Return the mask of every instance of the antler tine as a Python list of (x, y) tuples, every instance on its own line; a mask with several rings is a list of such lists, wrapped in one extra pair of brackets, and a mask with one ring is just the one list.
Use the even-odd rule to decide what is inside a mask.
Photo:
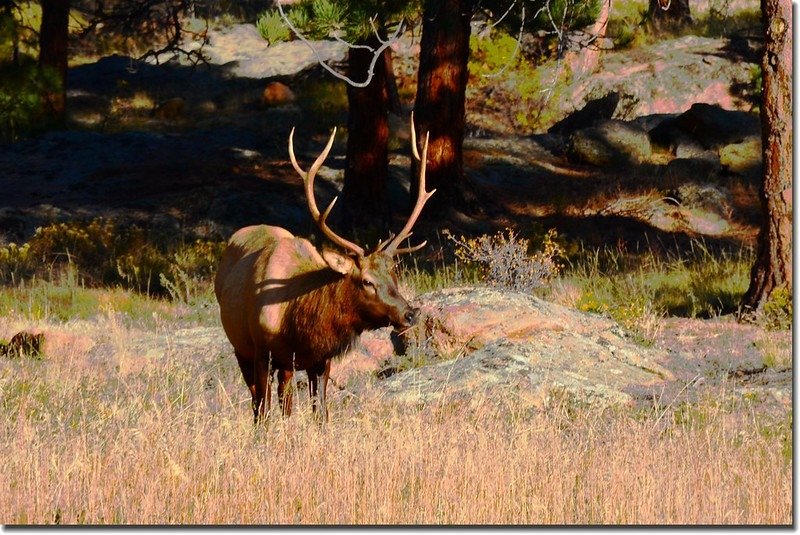
[(399, 248), (395, 250), (395, 255), (397, 255), (415, 252), (423, 248), (427, 244), (427, 240), (425, 240), (418, 245), (405, 248)]
[(415, 132), (414, 114), (412, 110), (411, 115), (410, 123), (411, 135), (411, 143), (412, 153), (414, 157), (417, 161), (421, 161), (420, 155), (418, 151), (416, 131)]
[(327, 157), (332, 147), (336, 133), (335, 126), (327, 144), (320, 155), (316, 159), (307, 173), (298, 164), (293, 147), (293, 137), (295, 129), (292, 128), (289, 138), (289, 151), (290, 159), (295, 170), (304, 179), (305, 194), (309, 210), (313, 218), (322, 232), (334, 243), (360, 256), (364, 256), (365, 250), (356, 244), (339, 236), (327, 225), (326, 221), (338, 197), (334, 198), (322, 214), (320, 213), (315, 200), (313, 184), (316, 174)]
[(411, 133), (412, 153), (416, 160), (420, 162), (420, 166), (418, 192), (417, 200), (410, 216), (402, 230), (385, 247), (385, 253), (391, 256), (415, 251), (424, 246), (426, 242), (421, 243), (417, 246), (398, 249), (398, 246), (412, 234), (411, 230), (419, 217), (425, 204), (431, 196), (435, 193), (436, 189), (426, 193), (425, 179), (426, 175), (427, 156), (429, 143), (429, 132), (426, 134), (421, 157), (419, 154), (417, 146), (417, 140), (412, 113), (411, 122)]

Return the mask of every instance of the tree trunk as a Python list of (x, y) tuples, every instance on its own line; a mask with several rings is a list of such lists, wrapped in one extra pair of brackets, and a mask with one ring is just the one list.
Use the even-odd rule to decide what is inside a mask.
[(655, 32), (659, 33), (667, 31), (674, 31), (692, 23), (689, 4), (689, 0), (650, 0), (649, 3), (648, 15), (647, 15), (650, 26)]
[(769, 295), (776, 289), (786, 289), (791, 296), (792, 288), (792, 40), (792, 4), (784, 0), (762, 0), (762, 13), (765, 29), (764, 53), (762, 59), (762, 75), (763, 89), (761, 109), (762, 137), (762, 152), (764, 177), (760, 192), (763, 218), (758, 241), (758, 254), (752, 270), (750, 286), (742, 301), (742, 309), (744, 314), (760, 312)]
[[(372, 80), (366, 87), (360, 88), (348, 84), (347, 91), (349, 108), (348, 117), (348, 135), (345, 174), (342, 195), (342, 224), (348, 229), (363, 232), (370, 230), (384, 231), (389, 228), (390, 216), (386, 193), (388, 170), (388, 115), (389, 95), (387, 82), (394, 75), (386, 70), (391, 63), (384, 58), (379, 58), (375, 65), (375, 70)], [(351, 48), (348, 57), (348, 77), (357, 81), (365, 79), (373, 55), (370, 51), (359, 48)], [(374, 36), (364, 43), (376, 49), (380, 44)], [(386, 55), (391, 53), (387, 48), (382, 54)]]
[[(473, 193), (466, 186), (463, 167), (463, 142), (465, 131), (465, 96), (468, 79), (468, 70), (470, 23), (473, 11), (473, 0), (426, 0), (424, 7), (420, 57), (414, 119), (421, 146), (426, 132), (430, 133), (426, 180), (428, 190), (436, 188), (437, 192), (427, 204), (423, 214), (440, 214), (452, 207), (467, 212), (478, 212), (478, 204)], [(415, 202), (418, 186), (415, 169), (411, 181), (412, 188), (411, 203)]]
[(610, 13), (612, 0), (600, 0), (600, 9), (597, 18), (592, 26), (588, 30), (588, 34), (586, 38), (582, 39), (581, 46), (578, 50), (570, 50), (565, 55), (564, 61), (570, 67), (570, 71), (573, 78), (577, 78), (591, 75), (599, 69), (601, 48), (605, 39)]
[(68, 61), (68, 21), (70, 5), (70, 0), (41, 0), (42, 18), (39, 36), (39, 66), (44, 71), (49, 71), (55, 76), (59, 86), (52, 91), (45, 92), (42, 96), (45, 111), (56, 121), (62, 121), (64, 117), (66, 97), (66, 81)]

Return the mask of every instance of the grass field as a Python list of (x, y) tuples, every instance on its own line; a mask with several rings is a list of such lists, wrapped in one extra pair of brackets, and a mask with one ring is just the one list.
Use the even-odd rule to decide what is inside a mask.
[[(273, 414), (266, 426), (253, 427), (247, 390), (222, 334), (208, 279), (199, 280), (167, 298), (150, 298), (133, 290), (84, 287), (74, 265), (61, 276), (8, 283), (0, 292), (0, 338), (24, 329), (52, 331), (43, 358), (0, 358), (0, 458), (0, 523), (9, 524), (790, 524), (792, 520), (792, 411), (763, 411), (757, 399), (742, 394), (734, 382), (708, 386), (701, 400), (662, 405), (657, 394), (651, 408), (586, 409), (565, 399), (534, 407), (512, 392), (496, 397), (479, 391), (468, 401), (447, 398), (429, 405), (409, 405), (387, 399), (369, 377), (358, 393), (334, 392), (329, 425), (318, 427), (301, 395), (296, 414), (287, 421)], [(660, 260), (648, 254), (636, 261), (609, 250), (581, 254), (548, 289), (550, 298), (571, 306), (612, 315), (648, 345), (663, 315), (717, 313), (720, 297), (734, 303), (745, 289), (751, 254), (718, 255), (698, 244), (693, 256)], [(402, 272), (403, 285), (415, 292), (481, 279), (477, 270), (444, 265), (429, 272), (412, 263)], [(179, 329), (200, 324), (217, 340), (179, 338)], [(144, 348), (136, 341), (144, 334), (156, 338)]]
[[(253, 427), (248, 394), (227, 347), (197, 341), (196, 347), (183, 347), (173, 335), (179, 323), (159, 320), (147, 328), (164, 337), (163, 347), (139, 355), (132, 341), (140, 332), (108, 309), (103, 316), (60, 324), (63, 340), (54, 339), (44, 359), (0, 359), (0, 455), (5, 461), (0, 476), (0, 522), (4, 524), (146, 523), (345, 524), (789, 524), (792, 520), (792, 415), (763, 414), (731, 384), (722, 384), (697, 403), (601, 411), (578, 408), (565, 399), (537, 409), (510, 394), (499, 399), (478, 391), (468, 402), (444, 399), (428, 406), (404, 405), (384, 398), (378, 386), (367, 387), (355, 396), (339, 392), (333, 395), (330, 424), (320, 428), (311, 417), (307, 400), (299, 399), (297, 413), (287, 421), (273, 414), (264, 427)], [(8, 333), (23, 325), (45, 327), (54, 323), (6, 319), (0, 330)]]

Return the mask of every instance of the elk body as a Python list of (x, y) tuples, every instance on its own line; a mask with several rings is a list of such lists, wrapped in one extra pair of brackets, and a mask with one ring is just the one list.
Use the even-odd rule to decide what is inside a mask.
[(291, 381), (294, 371), (306, 370), (313, 412), (327, 420), (326, 392), (332, 359), (341, 356), (363, 331), (391, 325), (400, 330), (408, 329), (416, 320), (417, 311), (399, 294), (394, 267), (394, 256), (421, 248), (425, 243), (409, 248), (398, 248), (410, 235), (412, 228), (431, 192), (425, 192), (425, 165), (428, 143), (427, 136), (420, 159), (412, 119), (412, 145), (415, 158), (421, 160), (419, 196), (407, 223), (397, 236), (368, 253), (360, 246), (337, 235), (328, 227), (326, 220), (336, 200), (321, 214), (317, 208), (313, 188), (314, 177), (330, 151), (335, 135), (334, 130), (325, 148), (306, 174), (298, 164), (293, 149), (293, 129), (289, 139), (289, 152), (294, 168), (303, 179), (309, 211), (324, 235), (345, 252), (324, 248), (320, 252), (308, 240), (295, 236), (281, 227), (260, 225), (241, 228), (231, 237), (221, 260), (215, 281), (215, 293), (220, 306), (222, 325), (232, 345), (244, 379), (251, 393), (254, 418), (257, 422), (271, 406), (271, 382), (275, 374), (278, 380), (278, 396), (284, 415), (290, 415), (292, 402)]

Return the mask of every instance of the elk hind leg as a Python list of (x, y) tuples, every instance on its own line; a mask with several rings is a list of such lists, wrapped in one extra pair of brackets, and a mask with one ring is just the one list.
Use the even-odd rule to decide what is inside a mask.
[(256, 384), (256, 373), (253, 360), (246, 357), (238, 351), (234, 352), (244, 380), (251, 394), (252, 400), (252, 408), (254, 415), (254, 419), (257, 423), (259, 408), (259, 402)]
[(255, 424), (264, 420), (271, 406), (271, 386), (272, 372), (270, 357), (257, 354), (254, 366), (254, 385), (251, 389), (253, 396), (253, 407)]
[(283, 414), (285, 416), (290, 416), (292, 409), (292, 391), (293, 387), (292, 383), (293, 371), (289, 370), (280, 369), (277, 371), (278, 377), (278, 400), (281, 405)]

